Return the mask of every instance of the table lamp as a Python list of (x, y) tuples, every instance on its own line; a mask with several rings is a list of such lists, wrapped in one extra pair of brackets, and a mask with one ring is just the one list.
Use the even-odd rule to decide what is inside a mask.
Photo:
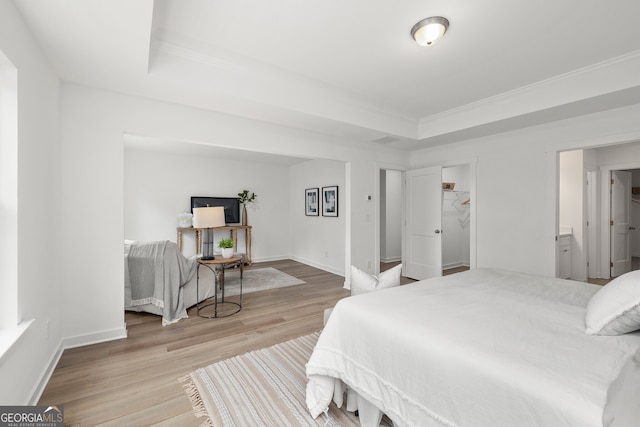
[(224, 207), (202, 207), (193, 209), (193, 227), (205, 229), (205, 236), (203, 240), (202, 260), (214, 260), (213, 250), (214, 242), (214, 235), (212, 228), (226, 226), (225, 222)]

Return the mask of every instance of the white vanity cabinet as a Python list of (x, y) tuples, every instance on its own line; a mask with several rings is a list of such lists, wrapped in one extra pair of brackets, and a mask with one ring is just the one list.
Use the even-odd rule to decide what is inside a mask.
[(565, 279), (569, 279), (571, 276), (571, 234), (567, 234), (559, 236), (559, 277)]

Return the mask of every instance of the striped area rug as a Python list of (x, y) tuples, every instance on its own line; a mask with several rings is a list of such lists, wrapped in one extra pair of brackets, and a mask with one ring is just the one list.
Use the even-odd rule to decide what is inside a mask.
[(218, 427), (243, 426), (359, 426), (359, 421), (350, 413), (331, 404), (328, 417), (322, 414), (315, 420), (310, 416), (305, 403), (305, 395), (306, 383), (305, 366), (317, 341), (319, 333), (314, 333), (266, 348), (244, 354), (199, 369), (181, 379), (193, 405), (196, 416), (208, 417), (203, 425)]

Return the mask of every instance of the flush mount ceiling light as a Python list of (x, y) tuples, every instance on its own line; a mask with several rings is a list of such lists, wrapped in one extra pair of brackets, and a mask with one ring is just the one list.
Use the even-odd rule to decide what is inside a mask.
[(422, 20), (415, 24), (411, 30), (411, 35), (418, 44), (422, 46), (429, 46), (437, 43), (442, 38), (449, 26), (449, 22), (446, 18), (437, 16), (439, 17), (430, 17)]

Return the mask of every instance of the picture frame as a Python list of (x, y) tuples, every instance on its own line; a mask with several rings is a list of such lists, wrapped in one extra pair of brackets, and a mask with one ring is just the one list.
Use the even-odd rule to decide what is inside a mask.
[(309, 188), (305, 190), (305, 216), (318, 216), (320, 208), (319, 209), (320, 204), (319, 195), (319, 188)]
[(326, 187), (322, 187), (322, 215), (329, 217), (338, 217), (338, 186), (330, 186)]

